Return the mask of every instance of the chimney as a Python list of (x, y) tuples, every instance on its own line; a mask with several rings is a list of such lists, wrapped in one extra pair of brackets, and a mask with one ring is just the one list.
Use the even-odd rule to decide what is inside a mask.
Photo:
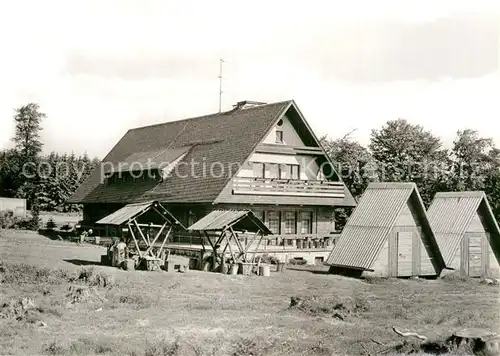
[(250, 101), (247, 100), (243, 101), (237, 102), (237, 104), (233, 105), (233, 110), (244, 109), (268, 104), (264, 102)]

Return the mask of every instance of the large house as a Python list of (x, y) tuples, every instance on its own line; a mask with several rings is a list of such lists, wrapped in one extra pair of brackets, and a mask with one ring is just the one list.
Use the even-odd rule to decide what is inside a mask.
[(132, 129), (128, 131), (103, 160), (100, 168), (94, 171), (68, 201), (84, 205), (84, 224), (90, 225), (127, 204), (154, 200), (162, 204), (185, 225), (189, 226), (215, 209), (248, 209), (261, 218), (273, 233), (262, 248), (268, 253), (282, 256), (286, 250), (286, 258), (303, 258), (311, 263), (324, 261), (331, 249), (335, 228), (334, 207), (355, 207), (355, 201), (294, 101), (290, 100), (276, 103), (238, 102), (231, 111)]

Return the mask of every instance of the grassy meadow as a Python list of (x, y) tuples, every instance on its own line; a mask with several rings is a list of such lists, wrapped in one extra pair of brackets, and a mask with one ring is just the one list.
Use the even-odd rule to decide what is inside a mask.
[[(417, 352), (421, 354), (456, 353), (458, 350), (443, 350), (443, 341), (455, 330), (470, 327), (498, 330), (499, 314), (498, 302), (499, 290), (497, 285), (486, 285), (479, 280), (451, 277), (440, 280), (360, 280), (325, 274), (324, 269), (296, 270), (289, 268), (283, 273), (272, 273), (270, 277), (225, 275), (191, 270), (187, 273), (124, 271), (99, 264), (100, 255), (106, 252), (104, 247), (51, 240), (34, 233), (5, 230), (0, 241), (0, 354), (13, 355), (216, 355), (391, 355)], [(418, 339), (404, 339), (393, 332), (392, 326), (425, 335), (438, 342), (426, 348)]]

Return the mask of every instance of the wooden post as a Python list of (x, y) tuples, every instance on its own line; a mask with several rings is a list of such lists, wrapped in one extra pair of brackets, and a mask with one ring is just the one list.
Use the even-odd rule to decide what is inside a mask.
[(230, 244), (231, 237), (235, 237), (231, 235), (230, 235), (229, 239), (224, 232), (224, 236), (226, 236), (227, 241), (227, 245), (229, 248), (231, 255), (233, 259), (233, 262), (234, 264), (237, 263), (237, 258), (236, 258), (234, 253), (233, 252), (232, 248)]
[(260, 236), (260, 238), (256, 247), (252, 256), (251, 262), (252, 260), (252, 263), (254, 259), (258, 249), (260, 246), (263, 236), (263, 235), (260, 230), (258, 232)]
[(139, 246), (134, 233), (133, 232), (132, 226), (129, 224), (127, 224), (129, 230), (134, 242), (134, 243), (140, 258), (141, 257), (142, 259), (142, 255), (140, 250), (139, 247)]
[(245, 262), (247, 259), (247, 253), (252, 244), (254, 243), (255, 239), (259, 233), (260, 230), (255, 233), (254, 234), (251, 239), (250, 243), (247, 244), (244, 251), (244, 256)]
[(142, 239), (146, 245), (146, 246), (150, 246), (149, 245), (142, 231), (138, 225), (136, 220), (134, 218), (133, 222), (139, 233)]
[[(154, 239), (150, 245), (147, 249), (145, 253), (146, 256), (152, 249), (153, 249), (154, 245), (161, 234), (166, 226), (167, 226), (168, 222), (165, 222), (161, 229), (160, 230), (157, 234)], [(163, 244), (162, 245), (163, 247)]]
[(243, 256), (246, 257), (245, 254), (245, 250), (242, 244), (237, 235), (232, 228), (233, 227), (229, 227), (229, 229), (233, 238), (234, 238), (237, 246), (240, 252), (239, 253), (239, 257)]
[(162, 251), (163, 251), (164, 246), (173, 228), (173, 226), (170, 226), (170, 227), (167, 233), (166, 234), (159, 251), (158, 254), (157, 258), (158, 257), (160, 256)]

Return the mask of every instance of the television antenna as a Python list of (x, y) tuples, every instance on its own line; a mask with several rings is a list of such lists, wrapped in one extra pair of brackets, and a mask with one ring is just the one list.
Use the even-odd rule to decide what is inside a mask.
[(221, 112), (222, 98), (222, 92), (223, 94), (222, 87), (222, 78), (223, 80), (222, 74), (223, 64), (225, 61), (221, 57), (220, 62), (220, 69), (218, 79), (219, 77), (219, 113)]

